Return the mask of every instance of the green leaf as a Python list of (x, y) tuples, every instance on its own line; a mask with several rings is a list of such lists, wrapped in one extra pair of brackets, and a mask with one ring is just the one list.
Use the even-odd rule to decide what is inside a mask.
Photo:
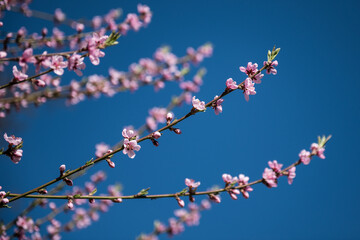
[(113, 31), (107, 39), (104, 44), (105, 47), (112, 46), (118, 44), (117, 39), (121, 36), (120, 33), (116, 32)]
[(149, 187), (145, 189), (143, 189), (136, 195), (140, 196), (143, 196), (148, 194), (148, 190), (151, 188)]
[(184, 188), (180, 193), (179, 191), (179, 195), (183, 195), (188, 192), (188, 188)]
[(82, 196), (81, 194), (77, 194), (72, 197), (74, 198), (78, 198)]
[(90, 196), (94, 195), (97, 191), (96, 187), (91, 193), (89, 193)]
[(91, 160), (87, 161), (85, 165), (87, 166), (92, 165), (94, 164), (93, 159), (93, 157)]

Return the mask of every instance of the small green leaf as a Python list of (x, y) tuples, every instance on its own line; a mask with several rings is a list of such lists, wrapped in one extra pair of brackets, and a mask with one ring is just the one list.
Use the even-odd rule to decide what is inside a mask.
[(271, 61), (271, 55), (272, 55), (270, 50), (268, 50), (267, 59), (269, 61)]
[(184, 188), (180, 193), (179, 191), (179, 195), (183, 195), (188, 192), (188, 188)]
[(96, 187), (91, 193), (89, 193), (90, 196), (94, 195), (97, 191)]
[(104, 45), (105, 47), (112, 46), (118, 44), (117, 39), (121, 36), (120, 33), (116, 32), (112, 32), (105, 42)]
[(148, 190), (151, 188), (149, 187), (150, 188), (142, 189), (137, 195), (139, 196), (143, 196), (148, 194)]
[(91, 160), (87, 161), (85, 165), (87, 166), (92, 165), (94, 164), (93, 159), (93, 157)]
[(82, 196), (81, 194), (77, 194), (72, 197), (74, 198), (78, 198)]

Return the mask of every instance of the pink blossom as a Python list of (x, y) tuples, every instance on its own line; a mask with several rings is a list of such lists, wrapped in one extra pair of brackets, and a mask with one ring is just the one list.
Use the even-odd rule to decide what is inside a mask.
[(151, 21), (152, 16), (152, 12), (151, 12), (149, 7), (146, 5), (138, 4), (137, 7), (137, 9), (140, 15), (140, 19), (146, 24), (149, 24)]
[(179, 234), (184, 231), (184, 226), (182, 222), (180, 222), (173, 218), (170, 218), (169, 221), (169, 232), (170, 236)]
[(162, 233), (166, 231), (166, 226), (162, 223), (158, 221), (155, 221), (154, 224), (155, 231), (159, 233)]
[(10, 157), (12, 162), (16, 164), (18, 164), (21, 159), (23, 152), (23, 150), (21, 149), (14, 149), (8, 154)]
[(276, 160), (272, 161), (273, 162), (269, 161), (268, 164), (269, 166), (275, 173), (280, 174), (281, 170), (281, 169), (283, 166), (283, 164), (279, 164)]
[(166, 108), (161, 108), (156, 107), (152, 108), (149, 112), (149, 113), (157, 122), (164, 123), (166, 122), (167, 110)]
[(232, 89), (233, 90), (238, 89), (238, 85), (237, 85), (236, 81), (235, 81), (231, 78), (229, 78), (228, 80), (227, 78), (226, 85), (228, 89)]
[(257, 74), (252, 78), (254, 83), (259, 84), (261, 83), (261, 79), (263, 78), (264, 74), (259, 74), (261, 73)]
[(50, 69), (51, 67), (54, 71), (54, 73), (60, 76), (63, 75), (64, 71), (63, 67), (64, 68), (66, 68), (68, 66), (68, 62), (67, 61), (63, 61), (63, 57), (61, 56), (55, 55), (57, 56), (52, 56), (51, 60)]
[(228, 185), (229, 184), (231, 184), (238, 181), (238, 178), (237, 177), (233, 177), (229, 174), (225, 174), (225, 172), (222, 176), (223, 181)]
[(253, 64), (252, 62), (248, 62), (247, 66), (246, 68), (242, 66), (238, 68), (240, 69), (240, 71), (245, 73), (246, 74), (250, 77), (252, 77), (258, 70), (258, 64), (256, 63)]
[(138, 31), (142, 25), (142, 24), (139, 19), (137, 15), (135, 14), (129, 13), (131, 14), (128, 14), (126, 19), (125, 22), (128, 23), (133, 30)]
[(31, 48), (27, 48), (23, 53), (19, 60), (19, 65), (24, 68), (28, 67), (27, 66), (27, 63), (35, 63), (36, 61), (35, 57), (33, 55), (33, 49)]
[(307, 151), (304, 148), (299, 154), (300, 159), (301, 161), (304, 165), (308, 165), (310, 163), (311, 157), (310, 159), (311, 153)]
[(103, 36), (98, 33), (94, 32), (92, 37), (91, 38), (88, 42), (88, 48), (89, 50), (93, 50), (99, 47), (102, 48), (103, 48), (106, 41), (108, 37), (107, 35), (103, 35)]
[(128, 155), (132, 160), (135, 156), (135, 154), (134, 150), (137, 151), (139, 151), (141, 148), (141, 146), (137, 144), (137, 141), (135, 140), (128, 141), (130, 140), (126, 138), (124, 140), (124, 147), (123, 152), (124, 154), (128, 154)]
[(295, 170), (296, 172), (296, 167), (293, 167), (289, 169), (288, 172), (288, 183), (291, 184), (292, 184), (293, 180), (294, 179), (296, 175)]
[(190, 188), (197, 188), (200, 184), (200, 182), (195, 182), (195, 180), (187, 178), (185, 180), (185, 185), (189, 187)]
[(7, 56), (7, 52), (5, 51), (0, 51), (0, 59), (3, 58), (5, 58)]
[(277, 180), (276, 173), (271, 169), (265, 168), (263, 175), (262, 175), (265, 185), (269, 187), (269, 188), (273, 187), (277, 187)]
[[(221, 98), (212, 103), (212, 107), (214, 110), (216, 115), (217, 115), (222, 112), (222, 105), (221, 105), (224, 100)], [(214, 99), (218, 98), (217, 94), (214, 98)]]
[(137, 134), (134, 130), (130, 129), (124, 128), (122, 132), (122, 136), (125, 138), (130, 139), (137, 136), (135, 135)]
[(277, 70), (274, 68), (278, 65), (278, 61), (276, 59), (275, 61), (268, 63), (270, 62), (264, 61), (264, 66), (266, 66), (266, 72), (267, 74), (271, 74), (275, 75), (277, 74)]
[(201, 206), (202, 208), (207, 210), (211, 208), (211, 204), (209, 200), (205, 199), (204, 198), (201, 202)]
[(195, 96), (193, 96), (192, 100), (192, 104), (194, 108), (200, 111), (204, 111), (206, 109), (205, 104), (205, 102), (195, 98)]
[(75, 72), (78, 76), (82, 76), (83, 75), (81, 71), (79, 71), (85, 69), (86, 66), (84, 62), (83, 61), (83, 57), (82, 59), (81, 55), (77, 54), (74, 53), (69, 59), (68, 68), (70, 70), (74, 70)]
[[(249, 180), (249, 177), (245, 176), (244, 174), (240, 174), (238, 180), (239, 186), (247, 185)], [(247, 186), (245, 187), (240, 189), (241, 192), (244, 198), (248, 199), (249, 197), (249, 193), (247, 193), (253, 191), (254, 190), (250, 187), (252, 186)]]
[(99, 144), (98, 144), (95, 146), (96, 150), (96, 154), (95, 152), (96, 157), (102, 157), (110, 148), (110, 146), (106, 144), (102, 143)]
[(105, 53), (101, 51), (99, 50), (101, 49), (95, 48), (97, 49), (89, 50), (89, 58), (92, 64), (95, 65), (99, 65), (100, 61), (99, 57), (104, 57), (105, 55)]
[(325, 148), (323, 147), (318, 147), (320, 146), (316, 143), (313, 143), (311, 146), (311, 151), (315, 152), (315, 155), (316, 153), (318, 157), (322, 159), (325, 159), (325, 155), (324, 154)]
[(205, 44), (201, 46), (198, 48), (198, 52), (204, 56), (205, 57), (209, 57), (211, 56), (213, 52), (213, 48), (212, 44), (206, 43), (208, 44)]
[(95, 30), (96, 29), (100, 27), (102, 22), (102, 18), (99, 16), (94, 16), (92, 20), (92, 26)]
[(28, 78), (28, 75), (25, 74), (18, 70), (16, 66), (13, 66), (13, 70), (14, 80), (17, 81), (22, 81)]
[(199, 90), (199, 89), (198, 85), (191, 81), (184, 81), (186, 82), (181, 82), (180, 84), (180, 88), (187, 91), (194, 92), (198, 92)]
[(151, 130), (156, 130), (157, 126), (157, 124), (154, 118), (152, 117), (147, 117), (146, 120), (147, 127)]
[(97, 172), (91, 176), (91, 181), (95, 183), (95, 184), (105, 180), (106, 179), (106, 175), (105, 172), (100, 170), (100, 171)]
[(65, 20), (66, 16), (62, 11), (60, 8), (57, 8), (55, 11), (54, 16), (54, 20), (58, 22), (61, 22)]
[(248, 100), (249, 102), (249, 95), (255, 95), (256, 93), (253, 81), (252, 82), (251, 78), (247, 78), (245, 81), (244, 92), (244, 96), (247, 102)]
[(4, 133), (4, 137), (5, 141), (6, 141), (11, 145), (15, 146), (19, 145), (22, 141), (22, 138), (20, 137), (15, 137), (14, 135), (10, 136), (7, 135), (7, 133)]

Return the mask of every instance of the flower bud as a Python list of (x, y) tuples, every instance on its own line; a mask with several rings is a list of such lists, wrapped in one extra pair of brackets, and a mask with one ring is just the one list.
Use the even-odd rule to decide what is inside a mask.
[(115, 163), (110, 160), (111, 159), (106, 159), (106, 160), (108, 164), (111, 168), (115, 168)]
[(69, 209), (73, 209), (74, 205), (72, 199), (69, 199), (67, 205), (67, 206)]
[(89, 203), (91, 204), (95, 203), (95, 199), (89, 199)]
[(157, 131), (153, 133), (152, 136), (153, 138), (158, 139), (161, 137), (161, 133)]
[(42, 32), (42, 36), (45, 37), (46, 37), (46, 36), (48, 33), (48, 29), (47, 28), (43, 28), (41, 34)]
[(36, 86), (41, 87), (45, 87), (46, 85), (45, 81), (44, 81), (40, 79), (37, 79), (33, 80), (33, 82)]
[(39, 189), (38, 192), (40, 194), (46, 194), (49, 192), (47, 190), (43, 188), (44, 189)]
[(178, 204), (182, 209), (185, 205), (185, 204), (183, 200), (181, 200), (178, 196), (176, 199), (178, 203)]
[(118, 198), (111, 200), (116, 203), (121, 203), (122, 202), (122, 198)]
[(158, 140), (157, 142), (155, 139), (151, 138), (150, 140), (152, 141), (153, 145), (157, 147), (158, 146), (159, 146)]
[(1, 205), (5, 205), (10, 202), (9, 201), (7, 198), (3, 198), (1, 201)]
[(168, 112), (166, 117), (168, 125), (171, 121), (172, 121), (174, 116), (172, 112)]
[(65, 178), (62, 180), (66, 182), (65, 183), (69, 186), (73, 186), (73, 181), (71, 179)]
[(63, 164), (64, 165), (61, 165), (59, 169), (60, 171), (60, 175), (64, 175), (63, 174), (66, 168), (67, 167)]
[(174, 128), (174, 132), (177, 134), (181, 134), (182, 133), (180, 129), (178, 128)]
[(209, 194), (209, 196), (210, 200), (216, 203), (220, 203), (221, 201), (221, 199), (219, 195), (211, 194)]

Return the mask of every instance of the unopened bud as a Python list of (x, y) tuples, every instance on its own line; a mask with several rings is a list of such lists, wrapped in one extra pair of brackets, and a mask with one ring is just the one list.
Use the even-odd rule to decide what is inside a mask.
[(149, 140), (151, 140), (154, 146), (158, 147), (159, 146), (159, 142), (156, 140), (152, 138)]
[(89, 203), (91, 204), (95, 203), (95, 199), (89, 199)]
[(111, 159), (106, 159), (106, 160), (108, 164), (111, 168), (115, 168), (115, 163), (110, 160)]
[(46, 36), (48, 33), (48, 29), (47, 28), (43, 28), (42, 31), (42, 36), (45, 37), (46, 37)]
[(191, 195), (189, 197), (189, 201), (191, 202), (195, 202), (195, 198)]
[(44, 81), (40, 79), (37, 79), (33, 80), (33, 82), (36, 86), (41, 87), (45, 87), (46, 85), (45, 81)]
[(209, 196), (210, 200), (216, 203), (220, 203), (221, 201), (221, 199), (219, 195), (211, 194), (209, 194)]
[(65, 178), (63, 179), (68, 186), (73, 186), (73, 181), (71, 179)]
[(60, 171), (60, 175), (64, 175), (63, 174), (66, 168), (67, 167), (63, 164), (64, 165), (61, 165), (59, 169)]
[(171, 121), (172, 121), (174, 116), (172, 112), (168, 112), (166, 117), (168, 125)]
[(44, 189), (39, 189), (38, 192), (40, 194), (46, 194), (49, 192), (47, 190), (43, 188)]
[(178, 204), (182, 209), (185, 205), (185, 204), (183, 200), (182, 200), (178, 197), (176, 197), (176, 199), (178, 203)]
[(157, 139), (161, 137), (161, 133), (157, 131), (153, 133), (152, 136), (153, 138)]
[(8, 198), (3, 198), (1, 201), (1, 205), (6, 205), (8, 202), (9, 204), (9, 202)]
[(181, 134), (181, 130), (178, 128), (174, 128), (174, 132), (177, 134)]
[(122, 198), (118, 198), (111, 200), (116, 203), (121, 203), (122, 202)]
[(69, 209), (73, 209), (74, 205), (72, 199), (69, 199), (67, 205), (67, 206)]

